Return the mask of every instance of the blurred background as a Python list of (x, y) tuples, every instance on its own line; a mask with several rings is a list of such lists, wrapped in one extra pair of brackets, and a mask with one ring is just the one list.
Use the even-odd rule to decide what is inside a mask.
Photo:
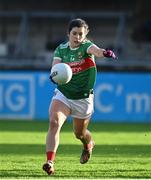
[[(38, 68), (42, 68), (46, 69), (50, 68), (52, 53), (56, 46), (61, 42), (66, 41), (66, 35), (67, 25), (70, 19), (78, 17), (84, 18), (88, 23), (90, 27), (90, 31), (89, 38), (93, 40), (98, 45), (105, 48), (113, 48), (118, 54), (120, 61), (118, 65), (115, 68), (120, 65), (122, 66), (133, 66), (134, 69), (139, 66), (149, 68), (151, 63), (151, 2), (148, 0), (132, 0), (134, 1), (126, 0), (122, 1), (118, 0), (109, 0), (107, 1), (103, 0), (99, 1), (95, 0), (89, 2), (85, 0), (78, 0), (74, 1), (68, 0), (28, 0), (24, 1), (16, 0), (0, 0), (0, 65), (1, 69), (14, 68), (29, 68), (33, 69)], [(105, 65), (114, 66), (114, 63), (110, 62), (101, 62)]]
[[(0, 99), (0, 118), (5, 119), (17, 118), (38, 119), (47, 119), (47, 111), (49, 103), (54, 87), (49, 83), (48, 76), (50, 68), (54, 49), (62, 42), (66, 40), (67, 36), (67, 26), (70, 19), (79, 17), (85, 19), (88, 23), (90, 27), (89, 39), (93, 41), (99, 46), (103, 48), (109, 48), (114, 50), (118, 56), (118, 61), (108, 60), (104, 59), (96, 61), (98, 69), (98, 77), (96, 85), (96, 114), (94, 114), (94, 119), (101, 119), (125, 121), (130, 120), (151, 121), (151, 76), (150, 72), (151, 68), (151, 0), (99, 0), (88, 1), (84, 0), (78, 0), (74, 1), (68, 0), (28, 0), (24, 1), (18, 0), (0, 0)], [(116, 101), (116, 105), (112, 104)]]

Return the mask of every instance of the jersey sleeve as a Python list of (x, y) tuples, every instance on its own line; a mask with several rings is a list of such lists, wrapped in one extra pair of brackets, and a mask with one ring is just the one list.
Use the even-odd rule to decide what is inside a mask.
[(62, 59), (59, 46), (55, 49), (53, 59), (55, 60), (56, 59), (61, 60)]
[(86, 41), (84, 44), (85, 50), (88, 54), (88, 50), (93, 44), (94, 46), (94, 43), (90, 41)]

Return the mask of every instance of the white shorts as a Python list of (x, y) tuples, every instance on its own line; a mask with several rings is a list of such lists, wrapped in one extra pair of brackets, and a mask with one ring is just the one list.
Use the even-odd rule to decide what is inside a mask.
[(93, 98), (94, 100), (94, 95), (92, 94), (90, 94), (89, 98), (82, 99), (78, 100), (74, 100), (66, 98), (58, 89), (55, 89), (55, 95), (53, 96), (52, 101), (55, 99), (60, 101), (62, 102), (70, 108), (71, 112), (71, 117), (76, 118), (82, 119), (86, 119), (90, 118), (92, 114), (94, 111), (94, 103)]

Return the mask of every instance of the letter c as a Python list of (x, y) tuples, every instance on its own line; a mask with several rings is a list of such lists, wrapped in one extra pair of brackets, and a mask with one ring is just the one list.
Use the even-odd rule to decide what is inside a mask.
[(113, 106), (112, 104), (104, 105), (102, 104), (100, 96), (102, 96), (103, 92), (107, 92), (109, 93), (113, 91), (113, 88), (111, 84), (103, 83), (105, 84), (102, 84), (96, 88), (95, 93), (95, 105), (96, 107), (100, 112), (107, 113), (111, 112), (113, 110)]

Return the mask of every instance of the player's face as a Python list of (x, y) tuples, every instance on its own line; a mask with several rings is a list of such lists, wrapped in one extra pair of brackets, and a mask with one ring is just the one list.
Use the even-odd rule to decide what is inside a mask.
[(76, 27), (72, 28), (72, 29), (69, 34), (69, 40), (71, 48), (75, 48), (79, 46), (85, 39), (87, 34), (87, 29), (86, 31), (85, 27)]

